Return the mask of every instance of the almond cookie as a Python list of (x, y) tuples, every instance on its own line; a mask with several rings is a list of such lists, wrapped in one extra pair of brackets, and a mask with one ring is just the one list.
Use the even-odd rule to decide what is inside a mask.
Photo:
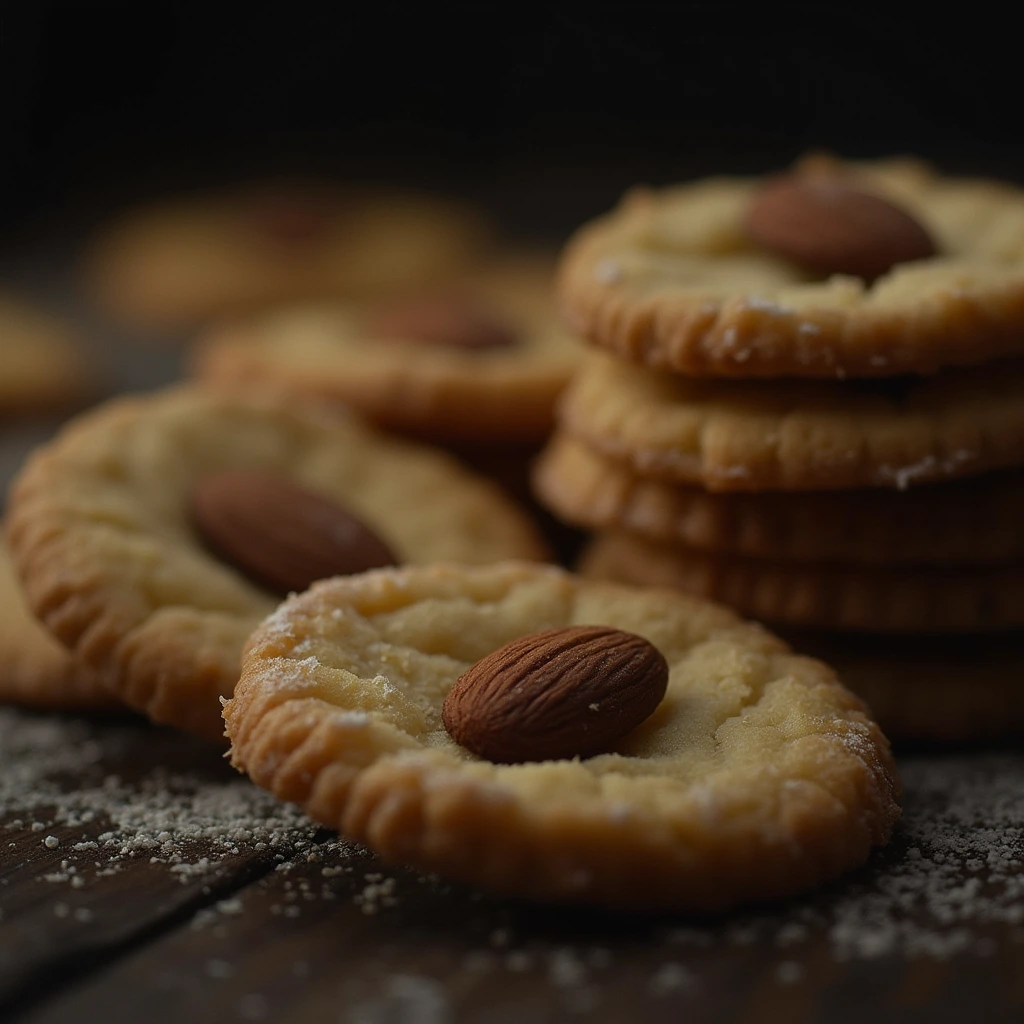
[(1007, 184), (943, 178), (917, 160), (893, 160), (851, 164), (819, 157), (805, 160), (783, 179), (714, 178), (661, 190), (634, 189), (614, 212), (581, 229), (566, 249), (560, 272), (560, 297), (568, 324), (582, 337), (650, 366), (697, 375), (756, 377), (801, 376), (883, 376), (972, 364), (1024, 352), (1024, 191)]
[(788, 561), (706, 553), (652, 542), (627, 533), (606, 533), (591, 542), (581, 557), (580, 570), (585, 577), (633, 584), (671, 587), (730, 605), (741, 613), (775, 624), (890, 633), (980, 632), (1024, 628), (1024, 562), (980, 566), (920, 566), (892, 568)]
[(802, 649), (834, 666), (845, 684), (865, 700), (887, 735), (895, 739), (952, 742), (1019, 737), (1024, 725), (1024, 633), (971, 636), (898, 637), (882, 635), (847, 635), (802, 631), (785, 635)]
[(188, 327), (214, 317), (243, 314), (284, 302), (339, 296), (348, 297), (387, 294), (433, 281), (464, 266), (481, 248), (487, 232), (479, 214), (460, 205), (413, 194), (343, 187), (284, 185), (240, 188), (232, 192), (182, 198), (128, 212), (103, 231), (84, 256), (82, 271), (84, 288), (108, 315), (135, 328)]
[[(378, 571), (321, 583), (288, 601), (252, 635), (244, 658), (242, 678), (224, 712), (233, 763), (282, 799), (300, 803), (310, 815), (394, 860), (507, 894), (628, 909), (706, 911), (785, 896), (807, 889), (863, 861), (874, 846), (885, 842), (899, 813), (896, 775), (885, 738), (823, 663), (794, 655), (780, 640), (720, 607), (670, 592), (588, 583), (553, 567), (504, 564), (484, 568), (433, 566)], [(553, 686), (559, 698), (571, 679), (579, 694), (603, 692), (606, 666), (612, 664), (622, 687), (663, 658), (668, 688), (651, 716), (598, 754), (502, 764), (513, 743), (499, 749), (497, 762), (472, 754), (449, 735), (454, 693), (473, 683), (488, 687), (502, 680), (501, 651), (530, 652), (505, 661), (505, 682), (528, 687), (547, 669), (547, 650), (566, 658)], [(573, 663), (573, 644), (609, 633), (625, 639), (626, 653), (646, 647), (650, 656), (627, 660), (597, 643), (610, 662)], [(602, 708), (597, 700), (561, 721), (566, 749), (572, 749)]]
[(545, 554), (530, 522), (488, 482), (474, 477), (443, 453), (386, 439), (343, 417), (251, 396), (231, 396), (182, 387), (158, 394), (115, 401), (77, 420), (31, 458), (12, 486), (6, 525), (11, 554), (33, 612), (114, 693), (152, 718), (214, 738), (223, 736), (218, 698), (232, 692), (244, 639), (289, 589), (303, 589), (312, 578), (388, 563), (445, 559), (485, 564), (506, 557), (540, 557)]
[(47, 710), (88, 710), (115, 707), (119, 704), (112, 695), (100, 686), (95, 677), (75, 666), (70, 655), (30, 614), (24, 604), (19, 585), (11, 567), (4, 547), (0, 543), (0, 661), (3, 667), (0, 673), (0, 701), (16, 703)]
[(403, 432), (451, 442), (530, 443), (543, 439), (552, 430), (554, 403), (579, 361), (580, 347), (557, 323), (550, 297), (550, 266), (543, 262), (523, 260), (495, 265), (434, 293), (419, 293), (363, 308), (322, 307), (288, 311), (269, 318), (226, 326), (215, 331), (198, 346), (194, 367), (199, 377), (227, 385), (276, 384), (298, 392), (349, 404), (378, 424)]
[(89, 396), (95, 388), (95, 381), (82, 347), (71, 325), (17, 297), (0, 292), (0, 416), (45, 413), (73, 406)]
[(928, 377), (904, 377), (873, 381), (757, 381), (701, 379), (661, 373), (599, 355), (589, 358), (562, 398), (559, 412), (563, 429), (605, 456), (628, 464), (638, 475), (700, 485), (711, 491), (822, 490), (874, 487), (905, 488), (913, 484), (952, 479), (1016, 466), (1024, 462), (1024, 359), (947, 371)]
[(558, 433), (534, 465), (533, 486), (541, 501), (561, 519), (589, 530), (620, 530), (658, 542), (681, 545), (700, 551), (729, 553), (764, 558), (867, 564), (908, 563), (982, 563), (1024, 559), (1024, 472), (1013, 470), (944, 484), (926, 485), (900, 494), (885, 490), (784, 493), (711, 493), (699, 487), (642, 478), (622, 463), (603, 457), (572, 437)]

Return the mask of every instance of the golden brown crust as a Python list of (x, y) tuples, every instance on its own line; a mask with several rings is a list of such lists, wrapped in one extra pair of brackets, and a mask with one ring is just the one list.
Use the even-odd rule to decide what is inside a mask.
[(216, 739), (221, 737), (218, 697), (230, 694), (237, 677), (239, 655), (247, 635), (278, 600), (205, 551), (190, 522), (187, 497), (195, 480), (204, 473), (229, 468), (270, 470), (342, 503), (370, 524), (404, 561), (428, 561), (441, 558), (486, 562), (503, 557), (543, 557), (545, 551), (530, 522), (489, 483), (471, 476), (444, 454), (378, 436), (345, 417), (295, 408), (269, 398), (233, 396), (183, 387), (149, 396), (117, 400), (78, 419), (32, 457), (13, 485), (6, 525), (11, 554), (34, 614), (124, 701), (154, 718)]
[(4, 546), (0, 544), (0, 670), (0, 700), (46, 710), (98, 710), (120, 706), (115, 697), (101, 686), (95, 676), (75, 665), (70, 655), (30, 614), (24, 603)]
[(198, 344), (192, 363), (198, 377), (228, 386), (279, 385), (303, 394), (347, 404), (380, 425), (414, 435), (449, 441), (537, 442), (547, 436), (553, 424), (555, 402), (579, 362), (581, 347), (558, 325), (550, 299), (550, 281), (544, 264), (523, 266), (497, 264), (461, 280), (459, 290), (512, 330), (518, 340), (513, 346), (479, 350), (443, 346), (399, 338), (382, 339), (369, 334), (373, 308), (325, 306), (291, 310), (273, 317), (218, 327)]
[(489, 232), (479, 212), (459, 204), (408, 193), (350, 187), (286, 184), (272, 187), (244, 187), (224, 193), (168, 200), (127, 212), (103, 229), (84, 254), (80, 270), (83, 287), (105, 313), (130, 326), (149, 330), (189, 326), (218, 317), (243, 315), (281, 303), (334, 297), (351, 298), (388, 294), (441, 279), (465, 267), (481, 250)]
[(533, 484), (539, 499), (558, 516), (577, 526), (593, 530), (620, 530), (662, 543), (682, 545), (693, 549), (765, 558), (869, 564), (904, 563), (986, 563), (1024, 558), (1024, 472), (1015, 470), (894, 493), (882, 490), (785, 493), (710, 493), (702, 488), (639, 477), (627, 465), (602, 456), (568, 434), (557, 434), (534, 465)]
[(74, 328), (50, 313), (36, 308), (23, 299), (0, 292), (0, 417), (45, 413), (75, 406), (95, 393), (97, 382)]
[[(632, 909), (714, 910), (800, 892), (864, 860), (873, 845), (885, 842), (898, 815), (896, 773), (883, 735), (824, 664), (794, 655), (775, 638), (717, 606), (675, 594), (587, 583), (554, 568), (506, 564), (474, 569), (440, 565), (374, 572), (319, 584), (288, 601), (252, 635), (244, 660), (242, 678), (224, 712), (234, 763), (279, 797), (300, 803), (311, 815), (393, 859), (508, 894)], [(610, 753), (589, 759), (495, 766), (458, 749), (439, 723), (443, 698), (463, 670), (513, 637), (559, 624), (602, 623), (644, 635), (662, 651), (671, 667), (668, 695), (658, 711)]]
[(698, 379), (665, 374), (597, 355), (588, 359), (563, 396), (559, 411), (562, 428), (601, 454), (629, 464), (637, 475), (699, 485), (713, 491), (818, 490), (887, 487), (898, 489), (1018, 466), (1024, 461), (1024, 359), (952, 371), (921, 378), (900, 378), (885, 382), (757, 381)]
[(944, 366), (968, 365), (1024, 353), (1024, 192), (1009, 185), (984, 181), (944, 179), (916, 160), (836, 165), (866, 189), (910, 211), (939, 243), (938, 256), (899, 265), (868, 287), (857, 278), (837, 276), (818, 282), (782, 259), (757, 248), (744, 236), (743, 222), (758, 179), (715, 178), (658, 191), (634, 189), (614, 212), (582, 228), (567, 247), (560, 269), (559, 293), (567, 324), (581, 337), (651, 367), (700, 375), (743, 377), (864, 377), (933, 372)]
[(843, 630), (932, 633), (997, 631), (1024, 627), (1024, 562), (981, 566), (923, 566), (888, 568), (786, 561), (697, 552), (683, 547), (664, 545), (621, 532), (604, 534), (591, 542), (581, 558), (580, 571), (586, 577), (638, 585), (671, 587), (734, 607), (741, 613), (771, 623)]
[(1024, 635), (1018, 633), (956, 637), (899, 637), (879, 635), (849, 635), (794, 631), (785, 634), (803, 650), (825, 660), (836, 669), (843, 683), (864, 699), (888, 736), (902, 740), (960, 742), (1019, 737), (1024, 729)]

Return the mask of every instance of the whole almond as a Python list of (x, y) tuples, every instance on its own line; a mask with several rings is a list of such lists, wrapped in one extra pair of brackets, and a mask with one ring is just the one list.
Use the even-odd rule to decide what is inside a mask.
[(452, 738), (463, 747), (492, 762), (507, 763), (588, 757), (610, 750), (613, 744), (650, 716), (665, 696), (669, 669), (661, 652), (641, 636), (604, 626), (579, 626), (551, 629), (517, 638), (485, 657), (460, 676), (444, 701), (441, 719)]
[(366, 329), (368, 336), (386, 340), (422, 342), (431, 345), (468, 349), (485, 349), (509, 347), (517, 343), (517, 337), (507, 325), (468, 299), (457, 296), (436, 295), (411, 299), (403, 303), (380, 310), (367, 321)]
[(303, 488), (282, 476), (260, 471), (232, 470), (209, 474), (196, 481), (191, 494), (191, 514), (195, 526), (209, 548), (224, 561), (237, 568), (257, 584), (277, 593), (305, 590), (313, 581), (330, 576), (350, 574), (398, 563), (387, 545), (367, 526), (339, 504)]
[(837, 177), (787, 175), (770, 179), (757, 191), (748, 210), (746, 228), (749, 237), (763, 247), (815, 273), (829, 275), (837, 273), (855, 275), (871, 282), (899, 263), (926, 258), (937, 254), (935, 244), (923, 226), (907, 213), (877, 196), (860, 191)]

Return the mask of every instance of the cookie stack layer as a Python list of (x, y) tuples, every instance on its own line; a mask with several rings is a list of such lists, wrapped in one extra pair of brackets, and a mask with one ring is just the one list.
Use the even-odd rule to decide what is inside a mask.
[(765, 181), (714, 179), (658, 192), (634, 192), (614, 213), (581, 230), (563, 257), (559, 284), (563, 306), (576, 332), (607, 352), (590, 357), (561, 402), (559, 430), (535, 469), (536, 492), (558, 516), (599, 532), (582, 559), (586, 575), (634, 583), (665, 584), (719, 600), (781, 629), (802, 630), (801, 645), (827, 656), (873, 704), (884, 726), (906, 735), (975, 735), (1024, 725), (1024, 688), (1012, 685), (1021, 656), (1013, 636), (1024, 620), (1024, 359), (1024, 192), (994, 183), (944, 179), (910, 160), (850, 165), (819, 157), (803, 161), (791, 175)]

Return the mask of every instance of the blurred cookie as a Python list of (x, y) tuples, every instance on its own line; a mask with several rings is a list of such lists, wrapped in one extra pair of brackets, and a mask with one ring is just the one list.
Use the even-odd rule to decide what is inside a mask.
[(503, 558), (542, 558), (546, 552), (529, 521), (490, 483), (472, 475), (443, 453), (381, 437), (346, 417), (257, 396), (225, 395), (181, 386), (165, 392), (115, 401), (73, 421), (55, 440), (35, 452), (11, 487), (6, 524), (10, 552), (34, 614), (115, 694), (150, 717), (218, 740), (222, 733), (219, 698), (232, 692), (245, 639), (287, 591), (304, 589), (313, 579), (383, 564), (438, 560), (487, 563)]
[(551, 300), (551, 266), (546, 261), (499, 261), (435, 292), (422, 292), (368, 307), (327, 307), (299, 309), (219, 328), (199, 344), (194, 364), (199, 376), (228, 386), (275, 385), (294, 392), (345, 403), (387, 428), (453, 443), (530, 443), (544, 438), (552, 428), (554, 404), (578, 363), (581, 349), (557, 323)]
[(560, 295), (568, 324), (578, 335), (640, 363), (695, 375), (755, 377), (810, 376), (883, 376), (979, 363), (1024, 352), (1024, 191), (1005, 183), (944, 178), (919, 161), (898, 159), (856, 164), (817, 156), (799, 163), (792, 175), (766, 179), (714, 178), (661, 190), (634, 189), (614, 212), (582, 228), (568, 246), (560, 271)]
[(966, 636), (897, 637), (886, 635), (847, 635), (806, 631), (786, 631), (785, 636), (809, 654), (823, 659), (836, 669), (843, 683), (864, 699), (888, 736), (904, 740), (964, 742), (1020, 736), (1024, 724), (1024, 633)]
[[(386, 569), (324, 582), (289, 600), (253, 634), (244, 659), (242, 678), (224, 712), (233, 763), (280, 798), (300, 804), (313, 817), (394, 860), (515, 896), (635, 910), (711, 911), (798, 893), (863, 862), (873, 847), (886, 841), (899, 814), (899, 787), (886, 739), (823, 663), (794, 655), (780, 640), (720, 607), (678, 594), (589, 583), (551, 567), (505, 564), (482, 567), (428, 566)], [(565, 743), (586, 732), (601, 710), (600, 704), (580, 705), (574, 717), (558, 699), (571, 684), (552, 664), (571, 666), (572, 687), (600, 686), (607, 675), (632, 683), (626, 663), (608, 654), (590, 662), (573, 643), (595, 625), (662, 659), (668, 685), (650, 716), (597, 753), (485, 759), (454, 740), (447, 711), (452, 688), (471, 671), (495, 695), (545, 680), (540, 728), (558, 728)], [(486, 658), (515, 674), (482, 679)], [(510, 715), (502, 731), (506, 745), (515, 738), (516, 722)], [(510, 644), (523, 656), (501, 659)], [(517, 738), (535, 741), (535, 731), (526, 729)]]
[(1024, 559), (1024, 471), (1013, 470), (941, 484), (925, 485), (898, 494), (885, 489), (818, 492), (711, 493), (700, 487), (649, 479), (636, 475), (628, 466), (599, 454), (571, 436), (556, 434), (534, 466), (533, 486), (541, 502), (568, 523), (591, 530), (620, 530), (655, 541), (707, 551), (786, 560), (843, 562), (849, 564), (924, 563), (982, 563)]
[(119, 706), (114, 697), (100, 686), (93, 676), (75, 666), (70, 655), (30, 614), (24, 603), (20, 588), (9, 562), (4, 545), (0, 545), (0, 700), (47, 710), (89, 710)]
[(609, 533), (592, 540), (581, 558), (580, 571), (585, 577), (648, 586), (666, 586), (727, 604), (745, 615), (776, 625), (811, 626), (825, 629), (899, 633), (980, 632), (1024, 628), (1024, 562), (978, 566), (941, 566), (887, 567), (798, 562), (706, 553), (657, 543), (623, 533)]
[(339, 297), (360, 298), (390, 294), (427, 284), (464, 267), (480, 250), (488, 232), (479, 213), (458, 204), (411, 193), (338, 186), (285, 185), (241, 188), (219, 194), (188, 196), (128, 212), (102, 231), (85, 254), (82, 269), (84, 288), (110, 317), (136, 328), (188, 327), (213, 318), (246, 314), (284, 302)]
[(0, 417), (52, 412), (75, 405), (92, 394), (97, 381), (74, 328), (60, 318), (8, 293), (0, 292)]
[(637, 475), (700, 485), (711, 491), (820, 490), (872, 487), (905, 487), (1024, 464), (1024, 359), (949, 370), (927, 377), (903, 377), (872, 381), (748, 380), (701, 379), (657, 372), (597, 354), (588, 359), (563, 396), (559, 412), (562, 428), (601, 454), (628, 464)]

